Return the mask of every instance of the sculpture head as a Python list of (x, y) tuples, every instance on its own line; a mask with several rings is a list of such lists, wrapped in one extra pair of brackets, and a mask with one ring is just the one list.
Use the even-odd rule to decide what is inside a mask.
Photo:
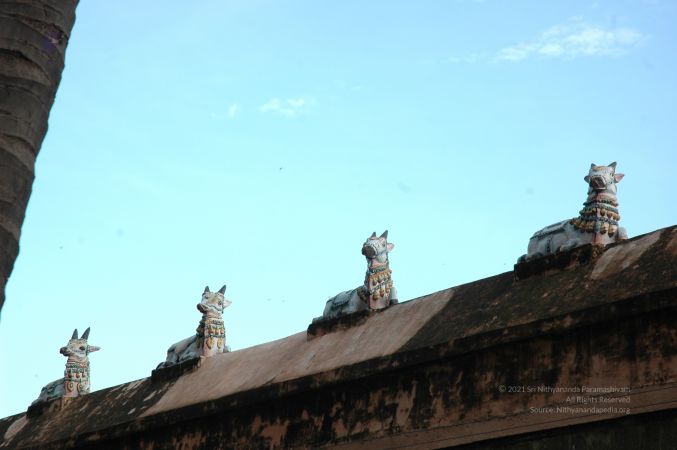
[(616, 165), (616, 161), (606, 166), (599, 166), (592, 163), (589, 172), (589, 174), (583, 178), (589, 184), (589, 192), (597, 192), (610, 191), (616, 194), (616, 183), (620, 182), (625, 175), (621, 173), (615, 173)]
[(202, 296), (201, 302), (197, 304), (197, 309), (204, 314), (211, 313), (217, 315), (221, 315), (224, 309), (229, 306), (232, 302), (224, 297), (226, 286), (225, 284), (218, 292), (211, 292), (208, 286), (206, 286)]
[(60, 348), (60, 353), (65, 356), (70, 357), (75, 357), (81, 359), (85, 359), (88, 355), (90, 353), (100, 350), (100, 347), (88, 345), (88, 338), (90, 329), (89, 326), (79, 339), (77, 329), (75, 329), (70, 340), (68, 342), (66, 346)]
[(364, 242), (362, 249), (362, 253), (370, 263), (375, 262), (382, 264), (386, 263), (388, 260), (387, 254), (394, 248), (394, 244), (387, 242), (388, 231), (386, 229), (381, 236), (377, 237), (375, 232)]

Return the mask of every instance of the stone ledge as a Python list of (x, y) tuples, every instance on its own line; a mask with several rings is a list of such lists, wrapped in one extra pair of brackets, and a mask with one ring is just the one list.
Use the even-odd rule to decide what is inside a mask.
[(154, 383), (175, 379), (186, 373), (190, 372), (197, 369), (201, 366), (202, 357), (197, 357), (173, 365), (165, 368), (154, 369), (151, 374), (151, 381)]
[(376, 313), (383, 310), (364, 310), (348, 314), (343, 315), (336, 317), (325, 319), (321, 317), (314, 319), (307, 329), (307, 334), (308, 340), (313, 339), (338, 330), (345, 329), (364, 323), (368, 319), (371, 314)]
[(609, 246), (605, 246), (597, 244), (587, 244), (570, 250), (556, 253), (529, 261), (521, 262), (514, 264), (514, 274), (515, 280), (522, 280), (533, 276), (542, 275), (546, 275), (557, 271), (570, 270), (574, 268), (591, 262), (599, 258), (602, 254)]
[(69, 402), (73, 401), (73, 399), (79, 397), (59, 397), (54, 399), (40, 402), (35, 404), (31, 404), (28, 408), (26, 413), (27, 417), (32, 418), (38, 417), (46, 413), (57, 412), (63, 409)]

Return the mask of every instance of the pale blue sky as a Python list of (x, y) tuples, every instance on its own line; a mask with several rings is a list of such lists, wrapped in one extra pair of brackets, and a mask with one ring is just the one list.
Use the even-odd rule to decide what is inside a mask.
[(93, 390), (149, 376), (170, 344), (192, 334), (200, 318), (195, 306), (206, 283), (215, 289), (226, 282), (232, 306), (224, 312), (228, 344), (236, 350), (303, 331), (331, 295), (360, 285), (366, 265), (359, 247), (372, 231), (390, 230), (392, 273), (402, 301), (510, 270), (536, 229), (576, 215), (587, 193), (583, 178), (591, 164), (618, 161), (618, 171), (627, 175), (618, 187), (622, 222), (631, 237), (676, 223), (674, 175), (677, 135), (676, 3), (664, 1), (431, 1), (317, 1), (81, 2), (47, 136), (38, 159), (36, 179), (23, 230), (21, 251), (9, 283), (0, 329), (0, 417), (25, 410), (45, 383), (61, 377), (65, 360), (58, 352), (75, 328), (92, 327), (90, 343), (103, 349), (91, 356)]

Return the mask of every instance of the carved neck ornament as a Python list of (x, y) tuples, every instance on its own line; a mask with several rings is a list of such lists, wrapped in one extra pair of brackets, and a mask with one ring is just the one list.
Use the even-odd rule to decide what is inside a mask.
[(225, 343), (225, 329), (224, 322), (221, 318), (205, 313), (196, 330), (197, 338), (201, 340), (210, 350), (215, 346), (219, 348), (223, 348)]
[(363, 301), (369, 301), (370, 307), (372, 302), (378, 301), (379, 299), (389, 297), (393, 283), (391, 276), (392, 271), (389, 268), (388, 261), (384, 265), (368, 269), (365, 275), (364, 285), (358, 289), (358, 294)]
[(579, 212), (579, 216), (569, 221), (573, 226), (580, 231), (589, 233), (602, 234), (607, 234), (611, 237), (618, 231), (618, 222), (620, 218), (616, 196), (608, 192), (603, 193), (590, 195), (584, 204), (584, 208)]
[(88, 358), (82, 359), (70, 356), (67, 360), (64, 375), (64, 387), (66, 396), (74, 396), (89, 393), (89, 388), (90, 368)]

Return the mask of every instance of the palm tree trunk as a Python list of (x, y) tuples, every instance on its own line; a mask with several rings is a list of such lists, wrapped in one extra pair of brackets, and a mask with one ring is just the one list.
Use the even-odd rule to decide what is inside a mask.
[(0, 0), (0, 311), (5, 299), (5, 286), (18, 254), (20, 233), (34, 177), (34, 164), (47, 130), (47, 122), (64, 66), (65, 51), (75, 19), (75, 9), (79, 0)]

